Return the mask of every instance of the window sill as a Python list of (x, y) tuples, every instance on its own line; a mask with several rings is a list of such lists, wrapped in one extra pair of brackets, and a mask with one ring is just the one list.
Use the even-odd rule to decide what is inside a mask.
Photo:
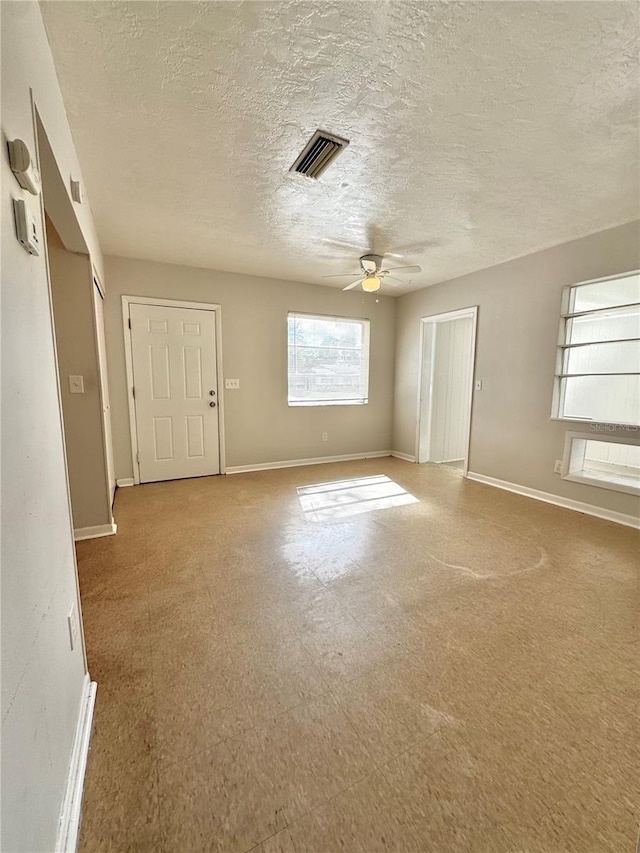
[(574, 482), (625, 493), (640, 496), (640, 485), (636, 485), (630, 482), (631, 478), (603, 473), (601, 477), (591, 473), (578, 473), (563, 475), (562, 479), (570, 482)]
[(368, 400), (360, 401), (348, 401), (337, 400), (335, 401), (288, 401), (288, 406), (293, 408), (308, 407), (344, 406), (361, 406), (368, 405)]
[[(640, 446), (640, 440), (636, 438), (622, 438), (617, 436), (578, 432), (566, 432), (565, 437), (565, 444), (561, 476), (564, 480), (640, 496), (640, 468), (633, 455), (627, 454), (626, 458), (612, 458), (609, 454), (617, 449), (633, 448), (637, 451)], [(595, 456), (588, 456), (589, 445), (593, 454), (598, 446), (603, 449), (598, 451)]]
[(599, 421), (593, 420), (554, 416), (550, 416), (549, 420), (556, 422), (586, 425), (596, 432), (607, 431), (625, 431), (640, 432), (640, 424), (626, 424), (614, 422)]

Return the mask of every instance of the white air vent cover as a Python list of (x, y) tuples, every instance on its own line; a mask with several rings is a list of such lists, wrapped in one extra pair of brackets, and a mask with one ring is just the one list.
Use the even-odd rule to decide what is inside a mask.
[(321, 130), (317, 130), (313, 135), (292, 166), (289, 171), (299, 173), (312, 178), (318, 178), (343, 149), (349, 145), (349, 141)]

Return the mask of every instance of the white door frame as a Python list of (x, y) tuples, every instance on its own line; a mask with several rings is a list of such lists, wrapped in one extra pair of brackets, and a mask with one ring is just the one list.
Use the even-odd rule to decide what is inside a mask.
[(106, 362), (106, 337), (102, 337), (105, 342), (105, 353), (101, 352), (99, 337), (100, 332), (98, 328), (99, 317), (98, 300), (102, 299), (102, 309), (104, 309), (105, 291), (99, 276), (92, 263), (91, 268), (93, 283), (92, 299), (95, 328), (95, 347), (99, 378), (99, 397), (102, 414), (102, 424), (105, 472), (106, 472), (108, 498), (110, 510), (112, 513), (116, 484), (113, 451), (113, 441), (109, 448), (108, 434), (112, 432), (112, 428), (107, 430), (107, 420), (111, 415), (109, 406), (108, 411), (105, 407), (105, 397), (110, 397), (108, 386), (105, 393), (105, 385), (108, 385), (108, 370)]
[[(415, 452), (416, 463), (420, 461), (420, 441), (423, 406), (425, 391), (428, 404), (428, 429), (429, 441), (431, 437), (431, 421), (433, 409), (434, 371), (434, 358), (430, 358), (430, 373), (427, 383), (423, 381), (428, 377), (423, 377), (425, 358), (426, 334), (427, 324), (436, 324), (466, 317), (472, 317), (471, 365), (469, 393), (469, 411), (467, 423), (465, 442), (466, 451), (465, 455), (464, 476), (468, 474), (474, 385), (478, 305), (466, 308), (432, 315), (421, 318), (420, 325), (420, 358), (418, 382)], [(432, 345), (436, 342), (434, 337)]]
[(216, 364), (218, 388), (218, 411), (220, 474), (226, 474), (224, 422), (224, 408), (221, 324), (221, 305), (218, 304), (147, 297), (130, 296), (122, 295), (123, 326), (125, 345), (125, 354), (129, 416), (134, 484), (141, 484), (138, 458), (138, 445), (135, 402), (133, 391), (134, 386), (132, 344), (131, 330), (129, 326), (129, 305), (138, 304), (213, 311), (215, 316), (216, 346)]

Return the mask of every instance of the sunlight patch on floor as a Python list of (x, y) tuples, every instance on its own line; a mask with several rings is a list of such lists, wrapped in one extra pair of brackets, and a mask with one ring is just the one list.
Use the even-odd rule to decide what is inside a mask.
[(298, 487), (297, 491), (302, 508), (308, 520), (315, 521), (323, 521), (336, 519), (372, 511), (418, 503), (418, 499), (385, 475), (367, 477)]

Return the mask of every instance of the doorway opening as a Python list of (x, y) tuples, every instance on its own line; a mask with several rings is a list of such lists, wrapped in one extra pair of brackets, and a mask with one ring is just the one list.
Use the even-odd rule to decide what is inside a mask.
[(56, 352), (56, 360), (70, 502), (75, 540), (110, 535), (117, 531), (112, 512), (115, 483), (112, 460), (110, 416), (102, 308), (103, 292), (46, 132), (36, 112), (36, 129), (45, 219), (45, 241)]
[(460, 469), (466, 476), (468, 465), (477, 319), (477, 306), (427, 317), (421, 320), (421, 371), (417, 431), (417, 461), (444, 464)]

